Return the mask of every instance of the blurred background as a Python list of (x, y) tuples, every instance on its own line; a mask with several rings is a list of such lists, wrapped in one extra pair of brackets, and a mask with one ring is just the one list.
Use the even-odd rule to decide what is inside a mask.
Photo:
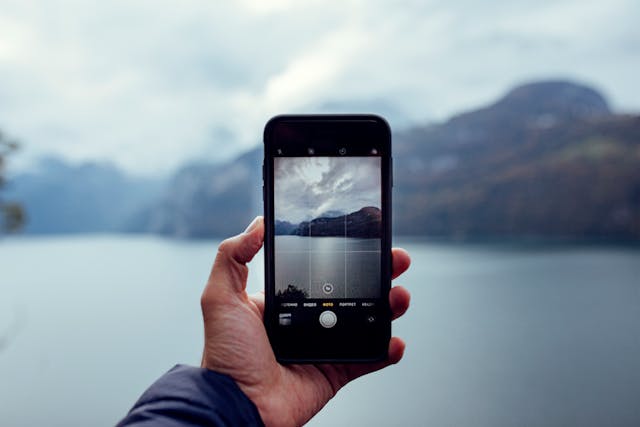
[[(220, 239), (241, 231), (261, 209), (262, 127), (271, 116), (281, 113), (370, 112), (386, 116), (394, 133), (394, 243), (410, 250), (415, 266), (400, 280), (413, 294), (412, 310), (393, 327), (409, 344), (402, 364), (350, 384), (310, 425), (557, 426), (640, 426), (640, 87), (637, 76), (640, 69), (640, 3), (632, 0), (587, 1), (303, 1), (23, 1), (0, 0), (0, 425), (110, 426), (117, 422), (152, 381), (176, 363), (198, 364), (202, 345), (199, 298)], [(263, 288), (261, 254), (251, 263), (250, 291)]]

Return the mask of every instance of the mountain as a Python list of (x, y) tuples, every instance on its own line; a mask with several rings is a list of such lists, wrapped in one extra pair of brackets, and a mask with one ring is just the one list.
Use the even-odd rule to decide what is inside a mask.
[(27, 219), (24, 230), (27, 233), (37, 234), (123, 231), (127, 229), (132, 218), (144, 207), (157, 197), (163, 185), (161, 180), (131, 177), (111, 165), (94, 163), (70, 164), (56, 158), (45, 158), (40, 161), (35, 170), (18, 174), (10, 180), (6, 189), (6, 198), (20, 202), (26, 211)]
[(298, 226), (298, 225), (290, 223), (292, 222), (285, 221), (275, 220), (274, 225), (274, 234), (277, 235), (292, 235)]
[[(393, 152), (394, 156), (393, 229), (395, 235), (422, 235), (453, 239), (541, 237), (640, 241), (640, 115), (612, 114), (605, 97), (592, 88), (569, 81), (545, 81), (521, 85), (509, 91), (490, 105), (454, 116), (445, 122), (394, 130)], [(107, 231), (146, 232), (185, 237), (223, 237), (241, 232), (253, 217), (262, 213), (261, 184), (262, 147), (260, 146), (227, 163), (195, 163), (186, 165), (167, 181), (133, 178), (110, 166), (97, 164), (73, 165), (50, 159), (33, 172), (21, 174), (8, 182), (2, 197), (24, 203), (29, 220), (26, 231), (32, 233)], [(275, 231), (284, 234), (291, 233), (303, 225), (278, 222)], [(345, 211), (323, 213), (328, 229), (334, 224), (326, 218), (345, 219)]]
[(319, 217), (327, 217), (329, 218), (341, 216), (345, 215), (346, 213), (340, 210), (333, 209), (322, 213)]
[[(457, 115), (442, 123), (415, 127), (394, 133), (394, 233), (401, 235), (425, 235), (456, 239), (496, 237), (547, 237), (640, 240), (640, 116), (612, 114), (604, 97), (592, 88), (567, 81), (543, 81), (518, 86), (489, 106)], [(192, 179), (175, 179), (170, 190), (173, 201), (159, 206), (152, 214), (164, 218), (162, 227), (148, 229), (174, 235), (196, 236), (231, 235), (243, 229), (254, 215), (260, 213), (260, 169), (262, 149), (258, 147), (228, 164), (203, 166), (199, 174), (188, 174)]]
[(211, 164), (205, 163), (186, 165), (172, 178), (157, 201), (149, 205), (144, 214), (138, 218), (134, 231), (150, 232), (181, 237), (215, 237), (232, 235), (241, 232), (254, 217), (262, 213), (261, 177), (262, 151), (256, 149), (245, 154), (230, 162), (222, 164)]
[(640, 240), (640, 116), (612, 115), (603, 97), (590, 88), (567, 82), (544, 82), (520, 86), (489, 107), (457, 116), (442, 124), (413, 129), (397, 135), (394, 217), (394, 230), (400, 234), (418, 234), (453, 238), (520, 237), (529, 236), (575, 238)]
[(364, 207), (358, 211), (336, 217), (329, 217), (323, 216), (309, 221), (305, 221), (301, 223), (288, 233), (279, 233), (283, 229), (276, 229), (275, 234), (284, 234), (315, 237), (335, 237), (342, 236), (360, 238), (381, 238), (381, 210), (375, 207)]

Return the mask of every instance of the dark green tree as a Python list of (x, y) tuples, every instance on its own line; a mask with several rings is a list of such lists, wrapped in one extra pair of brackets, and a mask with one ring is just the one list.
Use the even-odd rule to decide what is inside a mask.
[(308, 293), (303, 290), (295, 286), (296, 285), (289, 284), (285, 290), (281, 290), (277, 291), (276, 296), (289, 299), (303, 299), (308, 298)]
[(15, 140), (8, 138), (5, 134), (0, 131), (0, 233), (5, 232), (18, 232), (24, 224), (25, 220), (25, 214), (23, 208), (17, 203), (3, 200), (1, 192), (6, 183), (5, 173), (7, 158), (10, 154), (18, 149), (19, 145)]

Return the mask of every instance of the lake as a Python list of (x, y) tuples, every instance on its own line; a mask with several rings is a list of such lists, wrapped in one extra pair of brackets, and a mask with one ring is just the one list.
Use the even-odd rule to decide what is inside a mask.
[(380, 274), (381, 240), (376, 238), (319, 237), (277, 235), (274, 242), (275, 256), (275, 291), (285, 291), (290, 285), (305, 292), (308, 298), (378, 298), (380, 294)]
[[(398, 365), (350, 384), (311, 422), (311, 426), (386, 426), (395, 425), (454, 426), (640, 426), (640, 249), (613, 247), (494, 244), (442, 244), (414, 240), (401, 242), (412, 254), (413, 268), (398, 281), (412, 291), (412, 307), (406, 316), (394, 323), (394, 333), (407, 341), (405, 359)], [(199, 364), (202, 342), (199, 297), (216, 252), (217, 242), (173, 240), (147, 236), (89, 235), (70, 237), (25, 237), (0, 240), (0, 426), (112, 426), (122, 417), (144, 389), (175, 363)], [(249, 290), (262, 288), (263, 261), (261, 253), (251, 265)]]

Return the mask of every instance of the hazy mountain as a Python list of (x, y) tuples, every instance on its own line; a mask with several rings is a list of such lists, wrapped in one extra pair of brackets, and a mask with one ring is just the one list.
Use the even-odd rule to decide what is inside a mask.
[(325, 217), (329, 218), (342, 216), (345, 215), (345, 212), (340, 210), (329, 210), (325, 212), (324, 212), (319, 216), (321, 217)]
[(189, 165), (180, 170), (169, 182), (159, 200), (150, 205), (146, 211), (146, 215), (138, 218), (136, 230), (185, 237), (227, 236), (241, 232), (256, 215), (262, 214), (261, 178), (262, 150), (255, 149), (230, 162), (216, 165), (203, 163)]
[[(550, 81), (523, 85), (512, 90), (492, 105), (456, 116), (444, 123), (418, 127), (394, 133), (395, 186), (394, 191), (394, 234), (431, 235), (453, 238), (538, 236), (551, 237), (640, 239), (640, 117), (612, 114), (605, 99), (593, 89), (570, 82)], [(169, 210), (155, 210), (154, 217), (164, 216), (163, 227), (149, 229), (179, 235), (228, 235), (238, 232), (261, 210), (259, 202), (261, 146), (223, 166), (205, 168), (190, 180), (175, 179), (169, 194), (174, 201), (163, 206)]]
[[(449, 238), (517, 237), (525, 236), (640, 240), (640, 116), (612, 114), (603, 96), (589, 87), (565, 81), (547, 81), (518, 86), (491, 105), (455, 116), (446, 122), (394, 131), (394, 170), (393, 217), (395, 234), (439, 236)], [(99, 165), (72, 166), (53, 160), (44, 163), (38, 171), (21, 175), (10, 181), (6, 198), (24, 202), (29, 220), (27, 232), (68, 232), (124, 230), (190, 237), (227, 236), (241, 232), (254, 216), (262, 213), (261, 186), (262, 146), (258, 147), (231, 161), (220, 164), (202, 163), (187, 165), (165, 183), (130, 178), (111, 166)], [(277, 232), (289, 233), (301, 224), (276, 223)], [(329, 212), (323, 217), (344, 218), (344, 212)]]
[(580, 238), (640, 239), (640, 116), (612, 115), (604, 98), (590, 88), (566, 82), (543, 82), (518, 87), (489, 107), (457, 116), (443, 124), (413, 129), (397, 135), (394, 217), (395, 231), (400, 234), (424, 234), (458, 238), (497, 236), (509, 237), (536, 236)]
[(111, 165), (92, 163), (73, 165), (56, 158), (42, 159), (35, 170), (19, 174), (11, 179), (6, 190), (7, 196), (21, 203), (25, 209), (27, 217), (24, 231), (28, 233), (64, 233), (121, 231), (127, 228), (130, 221), (142, 208), (158, 197), (163, 181), (130, 177)]
[(297, 224), (292, 224), (291, 222), (285, 221), (275, 220), (274, 225), (274, 234), (277, 235), (291, 235), (298, 226)]
[(352, 213), (335, 217), (322, 216), (309, 221), (304, 221), (288, 232), (281, 232), (285, 229), (276, 229), (275, 234), (280, 234), (304, 236), (317, 237), (332, 237), (341, 236), (361, 238), (381, 238), (381, 210), (375, 207), (364, 207), (361, 209)]

